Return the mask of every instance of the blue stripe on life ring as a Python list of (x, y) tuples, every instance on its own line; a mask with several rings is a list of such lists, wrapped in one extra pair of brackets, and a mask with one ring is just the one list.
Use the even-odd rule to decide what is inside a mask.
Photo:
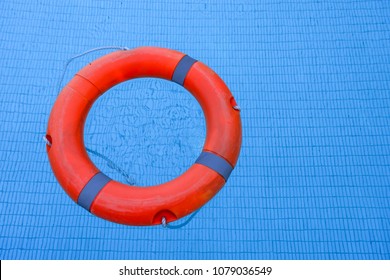
[(187, 55), (185, 55), (178, 63), (175, 69), (171, 80), (183, 86), (184, 82), (185, 79), (189, 71), (193, 64), (197, 62), (198, 61), (194, 59)]
[(215, 171), (219, 174), (227, 181), (231, 173), (234, 168), (223, 158), (213, 153), (209, 152), (202, 152), (200, 156), (198, 158), (195, 163), (201, 164), (205, 166), (210, 168)]
[(100, 172), (99, 172), (90, 179), (90, 180), (85, 186), (80, 193), (78, 199), (77, 203), (84, 208), (89, 211), (92, 204), (94, 200), (98, 194), (103, 188), (111, 179), (104, 174)]

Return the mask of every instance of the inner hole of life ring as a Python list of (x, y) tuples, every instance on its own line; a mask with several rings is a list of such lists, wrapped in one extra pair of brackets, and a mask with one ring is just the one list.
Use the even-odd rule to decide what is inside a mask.
[(105, 93), (95, 102), (88, 115), (84, 130), (84, 141), (87, 148), (105, 156), (106, 160), (93, 153), (89, 153), (90, 158), (101, 171), (114, 180), (143, 187), (160, 184), (171, 180), (183, 173), (193, 164), (201, 152), (203, 147), (206, 135), (206, 128), (204, 114), (198, 102), (186, 89), (170, 81), (154, 78), (143, 78), (131, 80), (120, 84)]

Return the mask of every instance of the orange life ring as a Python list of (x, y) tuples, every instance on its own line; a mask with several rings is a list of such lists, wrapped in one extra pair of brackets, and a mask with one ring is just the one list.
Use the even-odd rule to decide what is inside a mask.
[[(51, 111), (46, 137), (50, 143), (47, 147), (48, 157), (55, 176), (68, 195), (77, 203), (95, 215), (113, 222), (130, 225), (152, 225), (161, 224), (163, 219), (168, 223), (185, 216), (198, 209), (210, 200), (224, 185), (236, 163), (240, 152), (242, 134), (239, 108), (228, 88), (219, 76), (204, 64), (178, 51), (154, 47), (142, 47), (137, 49), (117, 51), (99, 58), (82, 69), (74, 77), (61, 91)], [(89, 158), (84, 145), (83, 136), (84, 125), (88, 113), (95, 100), (107, 90), (123, 81), (142, 77), (151, 77), (171, 80), (185, 87), (199, 102), (204, 112), (206, 123), (206, 138), (202, 153), (193, 165), (185, 172), (171, 181), (158, 185), (147, 187), (130, 186), (110, 179), (99, 170)]]

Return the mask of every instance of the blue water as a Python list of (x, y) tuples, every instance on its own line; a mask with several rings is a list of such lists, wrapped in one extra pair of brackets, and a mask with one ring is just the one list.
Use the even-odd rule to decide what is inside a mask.
[[(145, 1), (38, 1), (0, 1), (0, 259), (390, 259), (390, 1), (255, 1)], [(43, 141), (49, 114), (57, 95), (57, 86), (67, 59), (86, 50), (107, 45), (134, 47), (152, 45), (179, 50), (209, 65), (224, 79), (242, 109), (243, 145), (238, 165), (223, 190), (203, 208), (191, 222), (181, 229), (173, 230), (156, 227), (133, 227), (114, 224), (91, 215), (69, 199), (55, 179), (48, 162)], [(127, 179), (100, 157), (91, 155), (96, 165), (112, 178), (145, 186), (170, 180), (185, 171), (199, 155), (206, 134), (202, 110), (192, 96), (177, 84), (155, 79), (140, 79), (124, 83), (107, 92), (94, 106), (87, 120), (85, 138), (87, 147), (105, 156), (126, 172)], [(109, 51), (101, 51), (83, 57), (71, 63), (65, 75), (64, 84), (84, 65)]]

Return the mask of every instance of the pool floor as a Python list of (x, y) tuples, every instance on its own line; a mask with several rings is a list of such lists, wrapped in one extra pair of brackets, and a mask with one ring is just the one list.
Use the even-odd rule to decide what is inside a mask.
[[(150, 1), (31, 1), (18, 0), (0, 2), (0, 240), (0, 259), (390, 259), (390, 1), (384, 1), (258, 1)], [(179, 229), (166, 229), (161, 226), (141, 227), (118, 225), (93, 216), (71, 200), (58, 183), (51, 170), (43, 140), (49, 115), (58, 93), (58, 85), (68, 59), (87, 50), (103, 46), (158, 46), (178, 50), (205, 63), (217, 72), (229, 87), (241, 108), (243, 143), (238, 164), (224, 188), (185, 226)], [(206, 129), (202, 110), (194, 98), (184, 89), (174, 83), (157, 79), (138, 79), (118, 85), (99, 99), (90, 112), (85, 129), (85, 146), (106, 158), (90, 153), (90, 157), (98, 167), (113, 179), (143, 186), (153, 185), (171, 180), (191, 166), (202, 150)], [(83, 66), (112, 50), (101, 50), (76, 59), (67, 67), (62, 86)]]

